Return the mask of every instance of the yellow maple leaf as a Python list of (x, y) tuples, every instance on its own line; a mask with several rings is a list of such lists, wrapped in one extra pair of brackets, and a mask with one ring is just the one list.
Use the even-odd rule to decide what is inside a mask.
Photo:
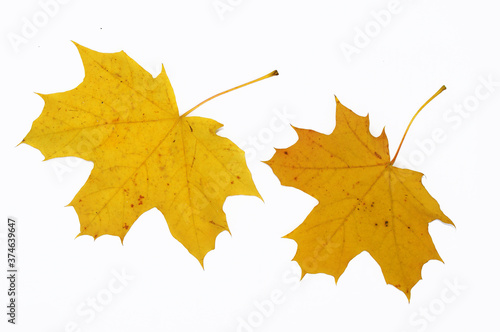
[(79, 235), (90, 235), (96, 238), (104, 234), (115, 235), (123, 239), (138, 217), (154, 207), (163, 213), (173, 236), (185, 246), (202, 264), (205, 254), (214, 248), (216, 235), (228, 228), (222, 207), (227, 195), (251, 195), (260, 197), (245, 161), (244, 152), (229, 140), (215, 134), (222, 124), (210, 119), (187, 115), (203, 103), (217, 96), (268, 77), (278, 75), (275, 71), (258, 79), (229, 90), (208, 99), (179, 117), (173, 90), (163, 67), (161, 73), (155, 78), (122, 51), (117, 53), (102, 53), (91, 50), (75, 43), (81, 56), (85, 70), (85, 77), (82, 83), (72, 90), (66, 92), (42, 95), (45, 105), (40, 117), (34, 121), (32, 128), (22, 142), (39, 149), (47, 159), (69, 156), (73, 156), (94, 162), (94, 167), (88, 180), (69, 205), (75, 208), (81, 224)]
[[(295, 128), (299, 138), (296, 144), (286, 149), (278, 149), (272, 159), (267, 161), (283, 185), (295, 187), (318, 199), (319, 203), (300, 226), (284, 237), (296, 240), (298, 247), (294, 260), (302, 267), (302, 277), (307, 273), (326, 273), (338, 279), (352, 259), (363, 251), (367, 251), (379, 264), (386, 281), (404, 292), (409, 300), (411, 288), (421, 279), (421, 271), (423, 264), (432, 259), (441, 260), (428, 232), (428, 223), (436, 219), (452, 225), (452, 221), (442, 213), (438, 204), (430, 195), (421, 183), (422, 173), (392, 166), (396, 156), (390, 161), (387, 137), (384, 130), (378, 138), (369, 133), (369, 118), (357, 115), (340, 103), (337, 98), (336, 127), (329, 136), (310, 130)], [(415, 115), (431, 100), (446, 87), (442, 87)]]

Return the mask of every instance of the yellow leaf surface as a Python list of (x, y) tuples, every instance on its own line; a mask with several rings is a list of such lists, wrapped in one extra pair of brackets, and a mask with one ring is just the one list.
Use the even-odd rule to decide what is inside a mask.
[(73, 156), (94, 162), (94, 167), (88, 180), (69, 205), (73, 206), (78, 214), (81, 226), (79, 235), (89, 235), (95, 238), (105, 234), (119, 236), (122, 240), (139, 216), (155, 207), (163, 213), (173, 236), (185, 246), (202, 264), (205, 254), (214, 248), (216, 235), (228, 228), (222, 207), (227, 195), (252, 195), (260, 197), (247, 167), (243, 151), (228, 139), (215, 134), (222, 125), (214, 120), (202, 117), (179, 115), (173, 91), (164, 69), (155, 79), (123, 52), (113, 53), (98, 53), (75, 43), (81, 56), (85, 70), (85, 79), (74, 89), (66, 92), (42, 95), (45, 105), (40, 117), (34, 121), (32, 128), (22, 142), (41, 150), (46, 159), (69, 156)]
[(387, 137), (384, 130), (378, 138), (370, 134), (368, 117), (358, 116), (337, 100), (336, 127), (329, 136), (310, 130), (295, 128), (299, 138), (297, 143), (286, 149), (279, 149), (268, 163), (283, 185), (297, 188), (316, 198), (319, 202), (303, 223), (286, 237), (297, 241), (298, 249), (294, 259), (302, 267), (302, 273), (326, 273), (338, 279), (352, 259), (363, 251), (367, 251), (380, 265), (386, 282), (393, 285), (405, 293), (409, 300), (411, 288), (421, 279), (421, 271), (423, 264), (432, 259), (441, 260), (428, 232), (428, 222), (438, 219), (445, 223), (453, 224), (451, 220), (443, 214), (437, 202), (430, 195), (421, 183), (422, 174), (411, 170), (393, 167), (390, 160)]

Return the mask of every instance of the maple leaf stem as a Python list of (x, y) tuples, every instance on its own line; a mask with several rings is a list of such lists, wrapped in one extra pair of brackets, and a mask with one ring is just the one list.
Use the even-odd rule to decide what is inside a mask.
[(406, 136), (411, 125), (415, 119), (416, 117), (424, 107), (428, 104), (443, 91), (447, 88), (443, 85), (436, 93), (425, 102), (415, 114), (408, 125), (401, 141), (395, 155), (394, 156), (390, 162), (390, 165), (393, 165), (398, 155), (404, 140)]
[(274, 71), (268, 74), (256, 79), (240, 85), (222, 92), (215, 95), (205, 100), (192, 108), (183, 114), (182, 113), (181, 117), (185, 117), (186, 116), (202, 105), (211, 100), (217, 97), (227, 93), (238, 89), (248, 85), (252, 84), (270, 77), (279, 75), (278, 71), (274, 69)]

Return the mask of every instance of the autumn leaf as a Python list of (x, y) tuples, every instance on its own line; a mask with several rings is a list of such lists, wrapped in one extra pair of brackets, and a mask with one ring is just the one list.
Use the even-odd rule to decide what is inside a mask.
[[(302, 267), (302, 277), (307, 273), (326, 273), (338, 279), (352, 259), (363, 251), (367, 251), (379, 264), (386, 281), (404, 292), (409, 300), (411, 288), (421, 279), (421, 271), (423, 264), (432, 259), (441, 260), (428, 232), (428, 224), (432, 221), (438, 219), (445, 223), (453, 225), (452, 221), (444, 215), (435, 199), (433, 199), (421, 183), (422, 173), (393, 166), (397, 153), (391, 161), (389, 154), (388, 143), (384, 130), (378, 138), (369, 133), (369, 118), (357, 115), (340, 103), (337, 98), (336, 127), (329, 136), (310, 130), (294, 128), (299, 136), (297, 143), (286, 149), (278, 149), (272, 159), (267, 161), (283, 185), (297, 188), (316, 198), (319, 202), (301, 225), (285, 237), (297, 241), (298, 247), (294, 260)], [(416, 116), (424, 106), (445, 88), (443, 87), (417, 112)]]
[(41, 95), (45, 103), (42, 113), (22, 142), (39, 149), (47, 159), (69, 156), (73, 156), (94, 162), (94, 167), (88, 180), (69, 205), (74, 207), (79, 217), (81, 227), (79, 235), (89, 235), (95, 238), (105, 234), (118, 236), (122, 241), (138, 217), (155, 207), (163, 213), (173, 236), (185, 246), (202, 264), (205, 254), (214, 248), (216, 235), (228, 228), (222, 206), (227, 196), (234, 195), (251, 195), (260, 197), (245, 162), (244, 152), (229, 140), (215, 134), (223, 125), (211, 119), (187, 115), (203, 103), (217, 96), (271, 76), (278, 75), (275, 71), (258, 79), (221, 93), (207, 100), (180, 116), (177, 107), (173, 90), (163, 67), (161, 72), (155, 79), (125, 53), (102, 53), (96, 52), (75, 43), (81, 56), (85, 71), (85, 77), (82, 83), (72, 90), (66, 92)]

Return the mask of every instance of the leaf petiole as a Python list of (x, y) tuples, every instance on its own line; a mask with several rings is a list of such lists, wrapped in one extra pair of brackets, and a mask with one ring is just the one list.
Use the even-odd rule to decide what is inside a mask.
[(412, 118), (410, 122), (407, 127), (396, 153), (390, 162), (390, 165), (393, 165), (400, 150), (404, 140), (410, 127), (412, 123), (416, 117), (425, 106), (429, 103), (443, 91), (447, 88), (443, 85), (436, 93), (425, 102), (415, 114)]
[(240, 85), (222, 92), (215, 95), (205, 100), (192, 108), (183, 114), (182, 113), (181, 117), (185, 117), (186, 116), (205, 103), (217, 97), (227, 93), (238, 89), (245, 86), (252, 84), (270, 77), (279, 75), (278, 71), (274, 69), (274, 71), (268, 74), (256, 79)]

